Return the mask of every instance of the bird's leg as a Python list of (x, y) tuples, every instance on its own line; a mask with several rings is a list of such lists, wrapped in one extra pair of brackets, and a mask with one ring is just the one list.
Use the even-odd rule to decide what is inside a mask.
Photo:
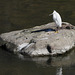
[(55, 33), (59, 33), (58, 32), (59, 27), (57, 27), (55, 31)]
[(60, 29), (63, 29), (63, 27), (60, 27)]
[(63, 29), (63, 27), (59, 27), (58, 29), (61, 30), (59, 29)]

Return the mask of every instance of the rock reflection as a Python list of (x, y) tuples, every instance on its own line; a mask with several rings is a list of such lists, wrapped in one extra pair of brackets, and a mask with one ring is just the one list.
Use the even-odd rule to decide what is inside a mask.
[[(64, 73), (64, 67), (66, 67), (73, 66), (75, 63), (75, 49), (74, 49), (69, 53), (64, 55), (53, 57), (49, 56), (43, 57), (32, 57), (32, 58), (28, 56), (24, 56), (20, 54), (18, 54), (18, 57), (23, 60), (26, 61), (32, 61), (37, 65), (35, 66), (39, 67), (42, 66), (40, 67), (45, 67), (46, 69), (51, 67), (55, 67), (57, 68), (52, 71), (51, 69), (51, 72), (53, 73), (54, 71), (55, 75), (63, 75)], [(53, 75), (53, 74), (52, 74), (52, 75)]]
[(26, 61), (24, 60), (28, 61), (26, 60), (30, 61), (34, 61), (36, 64), (47, 67), (48, 66), (53, 66), (57, 67), (64, 66), (71, 66), (75, 64), (75, 59), (74, 54), (75, 56), (75, 50), (74, 52), (75, 49), (74, 49), (69, 53), (64, 55), (53, 57), (49, 56), (43, 57), (32, 57), (32, 58), (28, 56), (24, 56), (20, 54), (18, 54), (18, 57), (23, 60)]

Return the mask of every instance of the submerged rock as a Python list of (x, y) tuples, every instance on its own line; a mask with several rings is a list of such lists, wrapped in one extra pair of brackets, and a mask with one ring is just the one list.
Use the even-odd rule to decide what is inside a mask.
[(75, 46), (75, 26), (71, 25), (70, 23), (64, 22), (63, 23), (63, 28), (58, 31), (58, 33), (55, 33), (55, 30), (56, 26), (54, 22), (50, 23), (44, 25), (38, 26), (32, 28), (20, 30), (18, 31), (14, 31), (6, 33), (1, 34), (0, 37), (0, 43), (1, 41), (0, 46), (3, 47), (4, 47), (10, 51), (17, 53), (21, 53), (25, 55), (34, 56), (39, 56), (50, 55), (54, 55), (66, 53), (68, 51), (73, 47)]

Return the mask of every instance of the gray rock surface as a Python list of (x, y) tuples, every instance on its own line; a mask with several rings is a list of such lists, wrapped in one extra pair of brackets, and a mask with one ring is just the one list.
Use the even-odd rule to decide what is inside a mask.
[[(0, 46), (3, 47), (4, 47), (10, 51), (14, 52), (15, 53), (23, 53), (24, 55), (35, 56), (39, 56), (50, 55), (54, 55), (66, 53), (68, 51), (73, 47), (75, 46), (75, 26), (71, 25), (70, 23), (64, 22), (63, 23), (63, 28), (58, 31), (58, 33), (55, 33), (56, 26), (54, 22), (50, 23), (44, 25), (38, 26), (32, 28), (26, 29), (15, 31), (10, 32), (1, 34), (0, 37), (0, 43), (1, 41)], [(48, 31), (48, 30), (52, 30), (53, 31)]]

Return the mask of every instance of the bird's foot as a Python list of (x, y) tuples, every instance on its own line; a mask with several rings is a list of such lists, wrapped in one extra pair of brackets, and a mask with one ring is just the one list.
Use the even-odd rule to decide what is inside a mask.
[(55, 33), (58, 33), (58, 31), (55, 31)]

